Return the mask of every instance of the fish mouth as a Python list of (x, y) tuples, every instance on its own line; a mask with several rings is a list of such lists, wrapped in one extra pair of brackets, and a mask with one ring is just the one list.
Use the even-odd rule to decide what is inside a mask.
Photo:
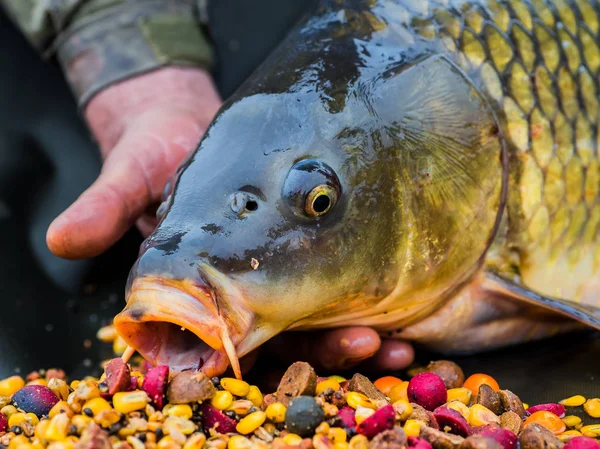
[(239, 357), (244, 354), (239, 354), (235, 347), (244, 339), (251, 326), (252, 316), (238, 303), (235, 308), (235, 313), (231, 313), (231, 309), (208, 283), (199, 283), (188, 280), (175, 280), (158, 277), (144, 277), (133, 280), (125, 309), (116, 316), (114, 322), (117, 332), (129, 346), (136, 350), (149, 362), (154, 365), (168, 365), (174, 372), (193, 368), (200, 369), (210, 377), (222, 374), (230, 364), (236, 376), (241, 379)]

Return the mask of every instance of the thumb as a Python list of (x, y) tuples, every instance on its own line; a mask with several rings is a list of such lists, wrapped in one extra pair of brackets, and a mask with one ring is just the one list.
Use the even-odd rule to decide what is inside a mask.
[[(159, 200), (163, 186), (193, 145), (181, 145), (149, 133), (130, 132), (125, 133), (106, 159), (99, 177), (79, 198), (50, 225), (47, 234), (47, 244), (51, 251), (58, 256), (69, 259), (79, 259), (99, 255), (115, 243), (125, 233), (152, 202)], [(199, 137), (199, 132), (195, 131), (195, 140)]]

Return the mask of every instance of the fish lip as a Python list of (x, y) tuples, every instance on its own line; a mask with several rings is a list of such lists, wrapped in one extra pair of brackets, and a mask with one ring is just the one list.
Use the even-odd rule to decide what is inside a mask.
[[(134, 279), (128, 293), (127, 304), (123, 311), (116, 316), (114, 322), (118, 334), (132, 347), (151, 363), (155, 365), (166, 364), (176, 371), (192, 368), (200, 368), (208, 375), (218, 375), (225, 371), (230, 361), (235, 372), (238, 359), (235, 345), (243, 341), (250, 329), (249, 326), (231, 326), (223, 315), (219, 300), (219, 294), (213, 283), (209, 283), (202, 279), (202, 284), (185, 279), (176, 280), (158, 276), (147, 276)], [(194, 342), (190, 336), (176, 333), (177, 327), (193, 334), (199, 339)], [(194, 360), (194, 354), (198, 354), (198, 359)]]

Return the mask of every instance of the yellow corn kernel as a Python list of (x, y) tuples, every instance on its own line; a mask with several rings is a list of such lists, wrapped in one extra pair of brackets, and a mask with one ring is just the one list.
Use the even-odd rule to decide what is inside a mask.
[(26, 413), (27, 421), (33, 425), (34, 426), (36, 426), (39, 422), (39, 418), (33, 413)]
[(562, 441), (565, 442), (575, 437), (577, 437), (582, 436), (581, 432), (580, 432), (576, 430), (570, 430), (562, 433), (556, 436)]
[(418, 420), (412, 419), (408, 419), (405, 424), (404, 426), (404, 430), (407, 437), (413, 436), (414, 437), (418, 437), (420, 433), (420, 430), (422, 422)]
[(100, 397), (96, 397), (89, 400), (84, 403), (82, 410), (89, 408), (92, 412), (94, 416), (102, 411), (106, 410), (110, 410), (112, 407), (104, 398)]
[(236, 430), (241, 434), (245, 435), (249, 434), (255, 430), (263, 424), (266, 419), (266, 413), (261, 411), (256, 411), (242, 418), (236, 426)]
[(187, 419), (180, 417), (171, 416), (167, 417), (163, 425), (163, 430), (166, 434), (170, 434), (172, 435), (179, 432), (185, 435), (190, 435), (197, 429), (193, 422)]
[(52, 418), (55, 416), (60, 413), (66, 413), (69, 417), (73, 417), (73, 412), (66, 401), (58, 401), (52, 408), (49, 412), (48, 416), (50, 417), (48, 418)]
[(116, 423), (120, 421), (121, 415), (117, 411), (113, 409), (103, 410), (94, 416), (94, 421), (102, 427), (107, 428)]
[(69, 387), (64, 380), (55, 378), (53, 378), (48, 381), (48, 388), (53, 391), (58, 398), (64, 401), (66, 401), (70, 392)]
[(523, 401), (523, 406), (526, 411), (529, 407), (529, 404), (528, 403), (524, 403)]
[(470, 425), (475, 427), (489, 424), (494, 423), (499, 424), (500, 420), (498, 416), (492, 412), (492, 411), (480, 404), (474, 404), (470, 409), (468, 421)]
[(116, 393), (113, 397), (113, 405), (116, 410), (121, 413), (127, 414), (133, 411), (140, 410), (144, 409), (146, 405), (151, 401), (147, 394), (143, 391), (136, 390), (131, 392), (120, 392)]
[(330, 427), (328, 423), (327, 422), (323, 422), (315, 429), (315, 433), (320, 434), (328, 434)]
[(235, 435), (230, 438), (229, 439), (227, 446), (228, 449), (248, 449), (252, 446), (252, 442), (247, 438), (243, 436), (237, 435)]
[(225, 390), (231, 393), (236, 396), (245, 397), (249, 392), (250, 386), (247, 382), (233, 378), (221, 378), (220, 384)]
[(447, 407), (457, 411), (466, 419), (468, 420), (469, 419), (470, 411), (468, 407), (463, 403), (462, 402), (457, 400), (454, 400), (447, 403), (446, 406)]
[(316, 395), (320, 394), (328, 388), (330, 388), (336, 391), (340, 389), (340, 385), (337, 381), (330, 379), (328, 379), (318, 383), (316, 387), (315, 394)]
[(328, 377), (329, 380), (333, 380), (339, 383), (340, 385), (343, 381), (344, 383), (347, 379), (342, 376), (338, 375), (332, 375)]
[(46, 443), (45, 434), (50, 423), (50, 420), (46, 419), (42, 419), (35, 428), (34, 437), (40, 441), (45, 444)]
[(179, 417), (187, 420), (191, 418), (193, 414), (192, 409), (188, 404), (179, 404), (171, 406), (168, 411), (163, 413), (167, 416)]
[(8, 446), (9, 449), (16, 449), (20, 447), (22, 445), (28, 444), (29, 440), (26, 436), (21, 434), (22, 435), (18, 435), (11, 439), (11, 440)]
[(396, 418), (401, 421), (405, 421), (410, 417), (413, 412), (413, 408), (411, 404), (405, 400), (401, 399), (391, 404), (394, 408), (396, 414)]
[(85, 415), (76, 415), (71, 419), (71, 424), (75, 425), (77, 428), (78, 433), (80, 433), (92, 422), (92, 418), (89, 417)]
[(239, 400), (235, 400), (228, 409), (233, 411), (237, 414), (241, 416), (246, 415), (254, 406), (254, 404), (250, 401), (245, 399), (241, 399)]
[(157, 444), (157, 448), (160, 449), (171, 449), (180, 448), (181, 446), (177, 443), (174, 440), (171, 436), (167, 435), (160, 439), (160, 440)]
[(345, 443), (346, 441), (347, 435), (346, 431), (342, 428), (338, 427), (333, 427), (329, 429), (328, 436), (334, 443)]
[(349, 443), (345, 442), (335, 442), (334, 445), (334, 449), (348, 449), (349, 447)]
[(356, 392), (347, 392), (346, 398), (347, 404), (351, 407), (355, 409), (360, 406), (373, 409), (375, 410), (377, 408), (376, 405), (371, 402), (368, 397), (363, 394)]
[(593, 438), (600, 436), (600, 424), (593, 424), (591, 425), (583, 426), (580, 430), (581, 433), (585, 436), (589, 436)]
[(353, 436), (350, 440), (348, 445), (350, 449), (367, 449), (368, 447), (368, 439), (363, 435), (358, 434), (358, 435)]
[(25, 384), (28, 385), (36, 385), (47, 386), (48, 384), (48, 382), (43, 378), (39, 378), (30, 381)]
[(565, 416), (562, 420), (568, 428), (569, 427), (575, 427), (580, 424), (581, 424), (582, 420), (580, 417), (573, 415), (568, 415), (570, 416)]
[(187, 439), (187, 440), (183, 447), (183, 449), (202, 449), (206, 441), (206, 436), (202, 433), (198, 432), (193, 434)]
[(20, 444), (17, 449), (35, 449), (35, 446), (31, 443), (27, 443), (23, 444)]
[(128, 346), (126, 342), (119, 336), (117, 336), (117, 337), (113, 342), (113, 352), (117, 355), (121, 355), (124, 353)]
[(25, 385), (25, 382), (23, 378), (19, 376), (11, 376), (11, 377), (4, 379), (0, 381), (0, 395), (5, 396), (11, 396)]
[(211, 405), (220, 410), (225, 410), (230, 407), (233, 401), (233, 395), (228, 391), (225, 390), (221, 391), (217, 391), (211, 400)]
[(97, 332), (96, 337), (101, 341), (105, 343), (110, 343), (114, 341), (118, 335), (115, 326), (111, 324), (100, 328)]
[(79, 380), (73, 380), (69, 385), (71, 389), (75, 390), (81, 381)]
[(392, 403), (402, 399), (408, 401), (408, 397), (407, 390), (409, 383), (408, 381), (404, 381), (399, 384), (394, 386), (390, 391), (388, 395)]
[(600, 398), (592, 398), (587, 400), (583, 406), (583, 407), (587, 414), (594, 418), (600, 418)]
[(38, 440), (36, 438), (32, 443), (32, 449), (44, 449), (44, 445)]
[(581, 406), (582, 405), (586, 402), (586, 398), (584, 396), (580, 395), (575, 395), (560, 401), (559, 404), (569, 407)]
[(363, 422), (363, 421), (371, 416), (375, 413), (375, 410), (371, 408), (365, 407), (359, 405), (356, 409), (355, 418), (357, 424), (359, 424)]
[(259, 407), (262, 405), (263, 401), (263, 395), (258, 387), (254, 385), (251, 385), (248, 393), (245, 397), (252, 402), (255, 406)]
[(58, 414), (51, 419), (49, 424), (44, 435), (44, 438), (49, 441), (59, 441), (63, 440), (67, 437), (67, 433), (70, 419), (66, 414)]
[(16, 413), (12, 414), (8, 420), (8, 426), (9, 428), (15, 426), (20, 425), (27, 420), (25, 413), (17, 412), (19, 413)]
[(145, 449), (145, 444), (139, 439), (133, 436), (127, 436), (126, 441), (131, 445), (133, 449)]
[(0, 413), (4, 414), (8, 419), (12, 414), (17, 413), (17, 409), (13, 406), (12, 405), (8, 405), (0, 409)]
[(292, 445), (294, 446), (299, 445), (302, 443), (303, 439), (299, 435), (292, 433), (288, 433), (283, 437), (283, 441), (288, 445)]
[(455, 401), (459, 401), (465, 405), (469, 405), (471, 399), (472, 393), (469, 389), (465, 388), (453, 388), (448, 390), (447, 391), (447, 402)]
[(265, 412), (268, 419), (276, 423), (281, 423), (285, 421), (285, 417), (287, 408), (282, 402), (276, 402), (271, 404), (266, 408)]
[(11, 398), (8, 396), (1, 396), (0, 394), (0, 408), (1, 408), (11, 403)]
[(74, 445), (73, 441), (67, 439), (63, 441), (57, 441), (50, 443), (47, 447), (47, 449), (74, 449), (75, 445)]

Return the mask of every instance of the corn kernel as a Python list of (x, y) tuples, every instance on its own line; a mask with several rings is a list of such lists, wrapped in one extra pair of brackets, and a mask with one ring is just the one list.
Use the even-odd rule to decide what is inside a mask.
[(139, 439), (133, 436), (127, 436), (126, 441), (131, 445), (133, 449), (145, 449), (145, 444)]
[(64, 401), (66, 401), (70, 392), (69, 387), (64, 380), (55, 378), (53, 378), (48, 381), (48, 388), (53, 391), (58, 398)]
[(118, 335), (116, 329), (114, 325), (111, 324), (100, 328), (97, 332), (96, 337), (101, 341), (105, 343), (111, 343), (116, 339)]
[(71, 419), (71, 424), (75, 425), (77, 428), (77, 432), (80, 433), (92, 422), (92, 418), (89, 417), (85, 415), (76, 415)]
[(117, 336), (117, 337), (113, 342), (113, 352), (117, 355), (122, 355), (126, 350), (128, 346), (126, 342), (119, 336)]
[(225, 390), (221, 391), (217, 391), (211, 400), (211, 405), (219, 410), (225, 410), (230, 407), (233, 401), (233, 395), (228, 391)]
[(22, 435), (18, 435), (11, 439), (11, 440), (8, 446), (9, 449), (16, 449), (22, 445), (27, 444), (29, 443), (29, 439), (26, 436)]
[(44, 435), (44, 438), (49, 441), (59, 441), (63, 440), (67, 437), (67, 433), (70, 419), (66, 414), (58, 414), (51, 419), (46, 431)]
[(121, 413), (127, 414), (133, 411), (140, 410), (144, 409), (146, 405), (151, 401), (147, 394), (143, 391), (136, 390), (132, 392), (120, 392), (116, 393), (113, 397), (113, 405), (116, 410)]
[(347, 435), (346, 431), (342, 428), (338, 427), (332, 427), (329, 431), (328, 435), (331, 440), (335, 443), (345, 443), (346, 441)]
[(342, 442), (335, 442), (334, 445), (334, 449), (348, 449), (350, 444), (344, 441)]
[(44, 449), (44, 445), (38, 440), (37, 439), (32, 442), (32, 448), (35, 449)]
[(358, 434), (358, 435), (353, 436), (348, 443), (349, 449), (367, 449), (368, 447), (368, 439), (363, 435)]
[(45, 419), (40, 421), (36, 427), (34, 434), (35, 438), (45, 444), (46, 443), (45, 434), (50, 423), (49, 419)]
[(35, 446), (31, 443), (24, 443), (26, 444), (21, 444), (16, 448), (19, 449), (35, 449)]
[(330, 427), (328, 423), (327, 422), (323, 422), (315, 429), (315, 433), (320, 434), (328, 434)]
[(103, 410), (94, 416), (94, 421), (102, 427), (107, 428), (116, 423), (120, 421), (121, 415), (117, 411), (113, 409)]
[(529, 407), (530, 407), (528, 403), (523, 402), (523, 406), (526, 411)]
[(584, 426), (580, 429), (580, 431), (584, 436), (589, 436), (593, 438), (595, 438), (600, 435), (600, 424), (594, 424), (590, 425)]
[(331, 441), (325, 435), (315, 434), (312, 439), (312, 445), (314, 449), (333, 449), (333, 445)]
[(408, 397), (407, 390), (409, 383), (408, 381), (404, 381), (399, 384), (394, 386), (390, 391), (388, 395), (392, 403), (402, 399), (408, 401)]
[(271, 404), (266, 408), (265, 412), (268, 419), (276, 423), (281, 423), (285, 421), (285, 416), (287, 408), (282, 402), (276, 402)]
[(39, 378), (30, 381), (25, 384), (28, 385), (36, 385), (47, 386), (48, 384), (48, 382), (43, 378)]
[(73, 417), (73, 412), (67, 403), (68, 402), (62, 401), (58, 401), (52, 408), (49, 412), (48, 416), (50, 417), (48, 418), (52, 418), (55, 416), (60, 413), (66, 413), (69, 417)]
[(191, 418), (193, 414), (192, 409), (189, 404), (179, 404), (171, 407), (168, 411), (164, 413), (167, 416), (179, 417), (187, 420)]
[(0, 381), (0, 395), (5, 396), (11, 396), (25, 385), (25, 382), (23, 378), (19, 376), (11, 376), (11, 377), (4, 379)]
[(318, 383), (316, 387), (315, 394), (316, 395), (320, 394), (328, 388), (330, 388), (336, 391), (340, 389), (340, 385), (337, 381), (330, 379), (328, 379)]
[(8, 426), (9, 428), (15, 426), (20, 425), (27, 420), (25, 413), (18, 412), (13, 414), (12, 414), (8, 420)]
[(198, 432), (193, 434), (188, 438), (188, 439), (183, 447), (183, 449), (202, 449), (206, 441), (206, 436), (202, 433)]
[(220, 384), (225, 390), (236, 396), (245, 397), (249, 392), (250, 386), (247, 382), (233, 378), (221, 378)]
[(33, 413), (26, 413), (27, 421), (33, 425), (34, 426), (36, 426), (39, 422), (39, 418)]
[(8, 419), (12, 414), (17, 413), (17, 409), (13, 406), (12, 405), (8, 405), (0, 409), (0, 413), (4, 414)]
[(474, 404), (470, 409), (468, 421), (470, 425), (475, 427), (494, 423), (499, 425), (500, 421), (498, 416), (492, 412), (492, 411), (480, 404)]
[(581, 432), (580, 432), (576, 430), (570, 430), (564, 432), (557, 436), (561, 441), (565, 442), (575, 437), (577, 437), (582, 436)]
[(371, 402), (368, 397), (360, 393), (356, 392), (348, 392), (346, 396), (346, 400), (348, 405), (355, 409), (359, 406), (370, 408), (375, 410), (377, 408), (376, 405)]
[(343, 381), (344, 383), (347, 379), (342, 376), (337, 375), (333, 375), (328, 377), (329, 380), (333, 380), (339, 383), (340, 385)]
[(252, 432), (262, 425), (266, 418), (266, 413), (261, 411), (256, 411), (242, 418), (236, 426), (236, 430), (241, 434), (246, 435)]
[(74, 449), (74, 443), (70, 440), (66, 440), (62, 441), (57, 441), (50, 443), (47, 447), (47, 449)]
[(235, 400), (228, 409), (233, 411), (237, 414), (241, 416), (246, 415), (254, 406), (254, 404), (250, 401), (245, 399), (241, 399), (239, 400)]
[(356, 409), (355, 416), (356, 423), (359, 424), (363, 422), (363, 421), (371, 416), (375, 413), (375, 410), (371, 408), (365, 407), (359, 405)]
[(469, 389), (465, 388), (453, 388), (448, 390), (447, 391), (447, 402), (455, 401), (459, 401), (465, 405), (469, 405), (471, 399), (472, 393)]
[(600, 418), (600, 398), (592, 398), (587, 400), (583, 406), (583, 407), (587, 414), (593, 418)]
[(583, 420), (579, 417), (574, 415), (570, 415), (562, 418), (562, 420), (568, 428), (569, 427), (575, 427), (580, 424)]
[(404, 430), (407, 437), (413, 436), (414, 437), (418, 437), (420, 433), (420, 430), (422, 422), (418, 420), (412, 419), (408, 419), (405, 424), (404, 426)]
[(303, 439), (298, 435), (293, 433), (289, 433), (283, 437), (283, 441), (288, 445), (292, 445), (294, 446), (299, 445), (302, 443)]
[(560, 401), (559, 404), (569, 407), (579, 406), (583, 405), (586, 401), (585, 397), (581, 395), (575, 395)]
[(252, 442), (247, 438), (243, 436), (237, 435), (233, 435), (229, 440), (227, 446), (228, 449), (248, 449), (252, 446)]
[(253, 385), (251, 385), (248, 393), (245, 397), (252, 402), (255, 406), (260, 407), (262, 404), (264, 399), (262, 394), (260, 390), (257, 386)]
[(70, 388), (74, 390), (75, 390), (81, 381), (77, 380), (73, 380), (70, 384)]
[(186, 435), (190, 435), (197, 429), (193, 422), (187, 419), (181, 417), (171, 416), (164, 421), (163, 428), (164, 432), (173, 436), (173, 434), (178, 432)]
[(1, 396), (0, 394), (0, 408), (10, 404), (11, 402), (11, 398), (8, 396)]
[(180, 448), (180, 445), (175, 442), (171, 436), (167, 435), (160, 439), (160, 440), (157, 445), (158, 449), (176, 449)]
[(89, 400), (84, 403), (82, 410), (89, 408), (92, 412), (94, 416), (101, 412), (101, 411), (108, 410), (112, 409), (111, 405), (102, 397), (96, 397)]
[(413, 406), (407, 401), (402, 399), (397, 401), (392, 404), (396, 414), (396, 418), (401, 421), (405, 421), (410, 417), (413, 412)]
[(446, 406), (447, 407), (457, 411), (466, 419), (468, 420), (469, 419), (470, 411), (468, 407), (463, 403), (457, 400), (454, 400), (447, 403)]

